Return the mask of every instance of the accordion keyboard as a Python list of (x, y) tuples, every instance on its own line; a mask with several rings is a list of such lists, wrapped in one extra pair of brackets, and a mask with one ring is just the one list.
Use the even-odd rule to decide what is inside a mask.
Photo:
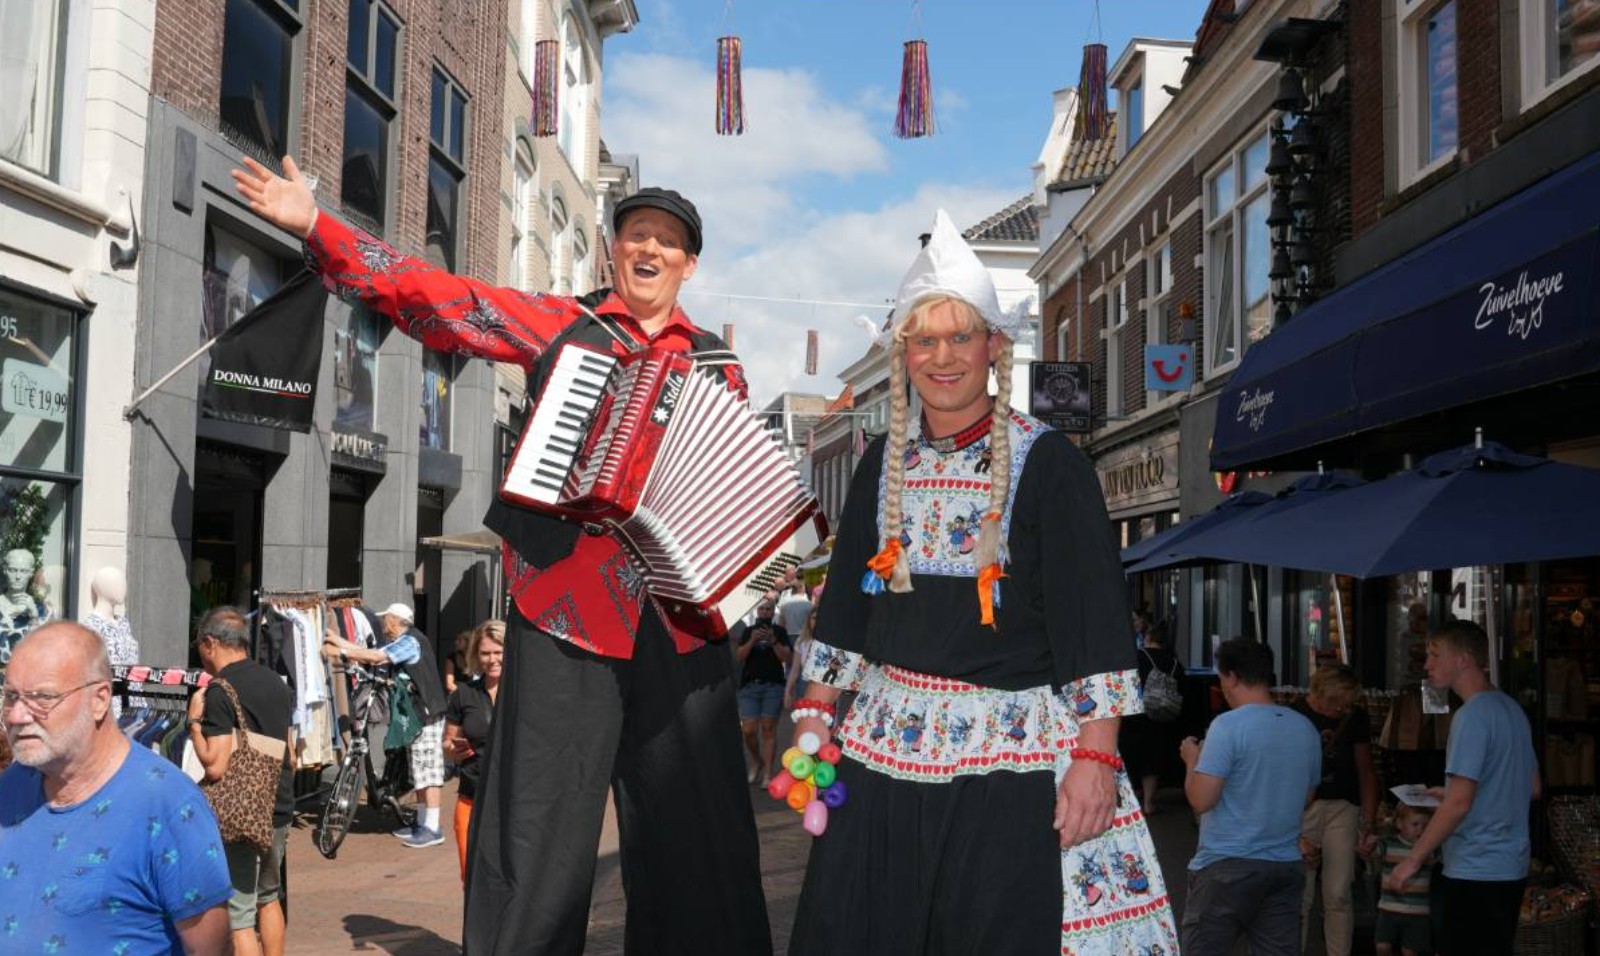
[(566, 347), (560, 350), (505, 477), (503, 490), (518, 497), (552, 504), (560, 498), (576, 457), (584, 444), (592, 416), (606, 388), (608, 379), (618, 361), (613, 357), (584, 348)]

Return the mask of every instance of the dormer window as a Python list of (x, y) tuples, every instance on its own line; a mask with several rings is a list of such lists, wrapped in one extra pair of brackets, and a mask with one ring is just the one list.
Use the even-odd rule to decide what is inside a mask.
[(1124, 153), (1132, 149), (1140, 137), (1144, 128), (1144, 84), (1142, 75), (1132, 81), (1131, 85), (1124, 87), (1121, 94), (1122, 128), (1125, 132)]

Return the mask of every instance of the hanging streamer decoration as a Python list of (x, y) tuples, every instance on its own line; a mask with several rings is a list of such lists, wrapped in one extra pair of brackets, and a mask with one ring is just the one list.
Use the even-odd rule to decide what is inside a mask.
[(1105, 138), (1109, 130), (1109, 116), (1107, 110), (1107, 48), (1103, 43), (1086, 44), (1083, 51), (1078, 103), (1079, 107), (1078, 122), (1081, 139), (1096, 140)]
[(534, 135), (541, 138), (557, 134), (559, 119), (559, 90), (558, 79), (559, 61), (558, 40), (538, 40), (535, 45), (535, 75), (533, 79), (532, 102), (532, 123)]
[(735, 348), (734, 341), (734, 325), (730, 323), (724, 323), (722, 326), (722, 337), (724, 345), (730, 350)]
[(808, 330), (806, 342), (805, 375), (816, 375), (818, 367), (819, 339), (819, 334), (817, 330)]
[(716, 132), (720, 135), (742, 135), (745, 130), (743, 106), (741, 69), (742, 43), (738, 36), (722, 36), (717, 41), (717, 101)]
[(895, 134), (901, 138), (915, 138), (933, 135), (935, 129), (931, 85), (931, 79), (926, 40), (917, 39), (905, 42), (898, 112), (895, 127)]

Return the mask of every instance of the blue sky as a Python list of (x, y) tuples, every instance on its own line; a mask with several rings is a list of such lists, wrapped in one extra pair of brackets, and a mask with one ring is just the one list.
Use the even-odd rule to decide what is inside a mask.
[[(901, 141), (892, 135), (903, 42), (916, 31), (911, 0), (803, 0), (733, 3), (731, 27), (743, 40), (746, 136), (717, 138), (713, 133), (715, 39), (727, 30), (726, 0), (638, 0), (640, 25), (606, 43), (602, 134), (612, 151), (639, 154), (643, 183), (679, 187), (697, 203), (706, 221), (706, 251), (682, 302), (701, 324), (715, 330), (732, 321), (759, 402), (787, 388), (833, 394), (840, 387), (834, 373), (862, 355), (867, 340), (854, 321), (858, 314), (881, 318), (882, 310), (845, 306), (748, 302), (702, 294), (713, 292), (865, 303), (891, 300), (917, 245), (941, 205), (964, 228), (1032, 190), (1032, 165), (1048, 130), (1052, 91), (1077, 82), (1081, 46), (1098, 37), (1114, 59), (1132, 36), (1192, 39), (1206, 5), (1204, 0), (1109, 0), (1097, 7), (1087, 0), (925, 0), (920, 9), (920, 36), (928, 42), (939, 134), (931, 138)], [(806, 377), (800, 363), (807, 328), (823, 332), (821, 375)]]

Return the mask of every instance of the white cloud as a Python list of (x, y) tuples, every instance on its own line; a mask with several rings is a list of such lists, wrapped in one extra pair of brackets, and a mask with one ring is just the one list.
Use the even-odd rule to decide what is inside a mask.
[[(711, 66), (679, 57), (651, 54), (618, 57), (607, 66), (604, 135), (613, 151), (639, 154), (643, 183), (680, 189), (696, 203), (705, 222), (706, 248), (696, 275), (684, 289), (683, 304), (700, 325), (717, 332), (730, 321), (758, 404), (786, 389), (833, 394), (841, 387), (835, 373), (864, 354), (867, 338), (854, 319), (863, 312), (880, 321), (938, 208), (946, 208), (958, 224), (975, 223), (1017, 199), (1020, 191), (979, 185), (897, 181), (890, 174), (888, 128), (873, 90), (858, 90), (850, 103), (828, 97), (810, 72), (746, 68), (743, 72), (748, 131), (743, 137), (717, 137), (714, 132), (715, 89)], [(807, 195), (865, 177), (885, 179), (882, 196), (853, 209), (821, 211), (811, 206)], [(746, 301), (696, 294), (700, 292), (881, 304), (875, 308)], [(804, 376), (805, 331), (814, 327), (822, 333), (818, 376)]]

